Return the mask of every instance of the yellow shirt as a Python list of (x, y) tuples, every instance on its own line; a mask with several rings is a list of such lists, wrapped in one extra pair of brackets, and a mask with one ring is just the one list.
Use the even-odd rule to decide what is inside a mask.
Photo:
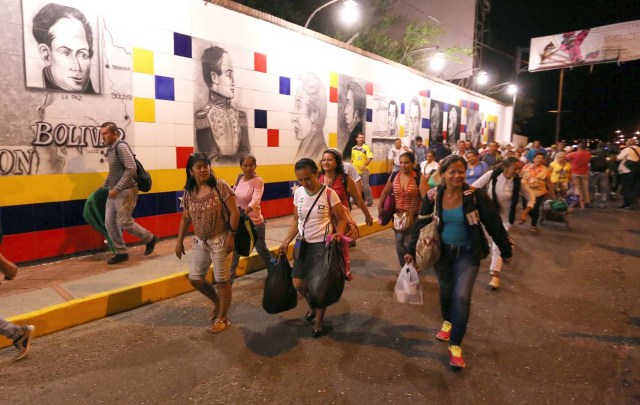
[(550, 164), (549, 169), (550, 167), (551, 173), (550, 178), (552, 183), (569, 183), (569, 177), (571, 170), (571, 164), (567, 162), (563, 165), (555, 161)]
[(354, 166), (360, 175), (366, 168), (366, 163), (368, 159), (372, 159), (373, 155), (368, 145), (364, 144), (363, 143), (362, 147), (354, 146), (353, 145), (351, 157), (353, 166)]

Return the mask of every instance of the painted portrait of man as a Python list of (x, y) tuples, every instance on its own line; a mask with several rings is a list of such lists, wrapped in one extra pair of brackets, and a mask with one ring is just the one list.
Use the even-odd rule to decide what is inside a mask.
[(343, 152), (343, 158), (348, 161), (351, 157), (351, 148), (356, 145), (356, 138), (359, 133), (364, 133), (364, 125), (366, 106), (366, 94), (364, 90), (364, 84), (361, 85), (356, 79), (345, 76), (340, 76), (339, 81), (339, 89), (338, 114), (339, 122), (338, 131), (339, 145)]
[[(97, 58), (94, 46), (97, 33), (83, 12), (76, 8), (54, 3), (49, 3), (37, 11), (29, 24), (25, 24), (25, 48), (35, 41), (40, 60), (33, 58), (25, 58), (27, 87), (31, 87), (68, 92), (90, 94), (99, 93), (99, 72), (92, 73), (92, 67), (99, 71), (99, 63), (93, 60)], [(32, 37), (27, 36), (26, 28), (30, 24)], [(25, 55), (31, 55), (35, 53), (30, 50), (25, 50)], [(23, 6), (28, 7), (28, 1)]]
[(418, 97), (413, 97), (410, 102), (407, 113), (405, 115), (405, 129), (406, 127), (405, 136), (409, 139), (411, 147), (413, 148), (415, 144), (415, 138), (419, 135), (419, 131), (421, 119), (421, 108), (420, 103)]
[(391, 100), (388, 105), (387, 113), (389, 118), (387, 119), (389, 128), (388, 137), (397, 137), (397, 131), (398, 127), (397, 123), (398, 115), (398, 106), (395, 100)]
[(430, 131), (429, 135), (430, 141), (430, 145), (434, 145), (436, 142), (436, 136), (442, 135), (443, 127), (443, 107), (442, 102), (431, 100), (430, 123)]
[(457, 142), (460, 138), (460, 112), (459, 107), (454, 106), (450, 106), (449, 108), (447, 126), (447, 136), (446, 138), (452, 150), (457, 150)]
[(302, 158), (310, 158), (316, 161), (320, 160), (324, 151), (327, 147), (324, 134), (324, 127), (327, 110), (327, 104), (326, 87), (315, 73), (305, 72), (299, 75), (300, 82), (295, 95), (294, 103), (294, 109), (291, 119), (294, 129), (294, 133), (297, 140), (301, 141), (294, 160), (296, 161)]
[(248, 123), (246, 113), (234, 107), (232, 103), (235, 93), (234, 67), (227, 51), (219, 46), (210, 46), (204, 50), (201, 58), (203, 79), (209, 90), (209, 99), (206, 105), (195, 112), (195, 151), (207, 153), (211, 160), (227, 164), (236, 164), (241, 156), (250, 152), (250, 146), (248, 134)]

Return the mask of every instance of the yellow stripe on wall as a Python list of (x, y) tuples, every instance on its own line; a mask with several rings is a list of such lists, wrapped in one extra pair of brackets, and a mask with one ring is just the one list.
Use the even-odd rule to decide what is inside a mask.
[[(107, 173), (82, 173), (47, 175), (15, 176), (8, 176), (0, 177), (0, 206), (7, 206), (65, 201), (85, 199), (93, 192), (104, 184)], [(164, 170), (151, 170), (153, 185), (151, 193), (167, 192), (180, 190), (184, 187), (186, 176), (184, 169), (166, 169)], [(280, 165), (272, 165), (258, 166), (257, 172), (266, 183), (272, 183), (295, 180), (293, 164), (284, 164)], [(225, 166), (223, 167), (214, 167), (215, 175), (233, 185), (240, 171), (238, 166)], [(386, 161), (373, 161), (368, 167), (372, 174), (385, 171)]]

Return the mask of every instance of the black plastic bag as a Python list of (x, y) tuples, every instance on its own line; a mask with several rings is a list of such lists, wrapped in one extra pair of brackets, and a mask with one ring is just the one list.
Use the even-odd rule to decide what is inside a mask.
[(275, 266), (268, 266), (268, 273), (264, 286), (262, 306), (267, 313), (271, 314), (275, 314), (295, 308), (297, 304), (297, 292), (293, 285), (291, 274), (292, 270), (287, 257), (281, 254), (279, 255)]
[(310, 271), (307, 282), (307, 299), (312, 309), (324, 308), (337, 302), (340, 298), (343, 292), (345, 280), (345, 261), (336, 240), (332, 240), (329, 245), (325, 254), (318, 259), (314, 264), (314, 268)]

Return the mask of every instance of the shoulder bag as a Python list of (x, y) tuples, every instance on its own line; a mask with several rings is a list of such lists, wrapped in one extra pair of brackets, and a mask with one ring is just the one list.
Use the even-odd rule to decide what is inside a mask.
[[(426, 269), (432, 267), (439, 260), (441, 252), (441, 241), (438, 229), (439, 218), (437, 214), (437, 194), (434, 200), (434, 208), (432, 214), (425, 216), (424, 218), (432, 217), (432, 221), (421, 229), (416, 246), (416, 255), (415, 257), (417, 266), (421, 269)], [(421, 215), (419, 219), (424, 219)]]

